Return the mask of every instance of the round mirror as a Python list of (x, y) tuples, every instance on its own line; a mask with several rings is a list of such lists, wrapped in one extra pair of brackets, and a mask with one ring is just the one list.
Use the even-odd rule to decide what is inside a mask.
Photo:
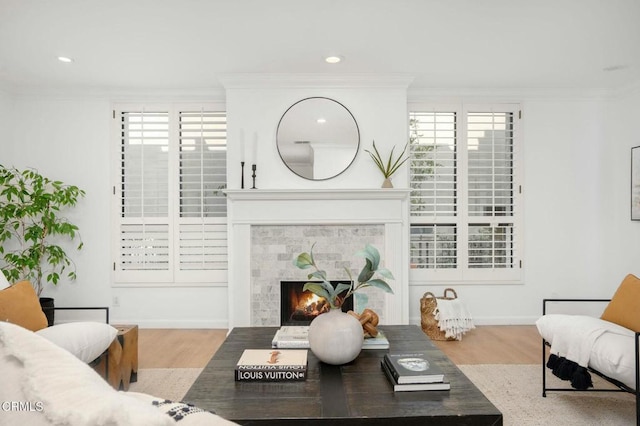
[(278, 125), (276, 137), (277, 146), (280, 156), (287, 167), (296, 174), (304, 178), (312, 180), (324, 180), (332, 178), (338, 175), (348, 168), (355, 158), (358, 151), (360, 137), (358, 127), (355, 119), (348, 109), (338, 102), (329, 98), (317, 97), (304, 99), (292, 105), (283, 115)]

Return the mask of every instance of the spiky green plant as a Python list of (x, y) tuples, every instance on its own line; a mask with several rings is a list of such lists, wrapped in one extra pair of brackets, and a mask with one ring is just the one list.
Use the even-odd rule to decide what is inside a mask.
[(398, 158), (394, 160), (394, 154), (395, 146), (393, 147), (387, 160), (385, 161), (382, 157), (375, 144), (375, 139), (373, 142), (373, 152), (365, 150), (371, 157), (376, 165), (383, 174), (386, 179), (390, 178), (409, 158), (408, 156), (403, 158), (405, 154), (408, 147), (409, 143), (405, 144), (404, 148), (402, 152)]

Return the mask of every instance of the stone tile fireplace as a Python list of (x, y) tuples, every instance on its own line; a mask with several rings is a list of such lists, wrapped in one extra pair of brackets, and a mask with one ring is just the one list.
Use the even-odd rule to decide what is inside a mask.
[[(382, 324), (408, 324), (408, 190), (400, 189), (382, 190), (228, 190), (229, 246), (229, 293), (230, 327), (243, 326), (280, 326), (281, 280), (305, 281), (308, 272), (296, 268), (292, 263), (296, 255), (311, 248), (315, 242), (314, 257), (330, 280), (347, 280), (346, 266), (356, 278), (365, 261), (354, 254), (370, 243), (380, 250), (383, 265), (393, 271), (396, 280), (390, 282), (395, 294), (391, 295), (375, 290), (367, 291), (367, 306), (379, 313)], [(359, 297), (354, 299), (356, 310), (364, 308)]]

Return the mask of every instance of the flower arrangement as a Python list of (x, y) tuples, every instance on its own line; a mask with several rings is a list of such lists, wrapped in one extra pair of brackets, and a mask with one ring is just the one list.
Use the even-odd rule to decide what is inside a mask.
[(393, 295), (393, 291), (385, 279), (394, 279), (393, 275), (388, 269), (380, 267), (380, 255), (378, 250), (374, 246), (367, 244), (364, 250), (357, 252), (356, 255), (364, 257), (366, 263), (355, 281), (349, 269), (344, 268), (352, 284), (337, 284), (335, 288), (329, 281), (326, 275), (326, 271), (320, 269), (314, 259), (313, 254), (314, 242), (309, 253), (305, 252), (298, 255), (294, 261), (295, 266), (301, 269), (315, 268), (315, 271), (308, 274), (308, 280), (314, 279), (321, 282), (306, 282), (303, 288), (304, 291), (308, 290), (320, 297), (325, 298), (329, 303), (332, 309), (341, 307), (345, 300), (358, 290), (369, 287), (375, 287)]

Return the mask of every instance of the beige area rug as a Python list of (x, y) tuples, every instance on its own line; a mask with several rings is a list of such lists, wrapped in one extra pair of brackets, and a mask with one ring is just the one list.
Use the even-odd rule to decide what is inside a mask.
[[(503, 414), (505, 426), (576, 425), (584, 426), (595, 425), (611, 425), (630, 426), (635, 425), (635, 399), (633, 395), (625, 393), (548, 392), (546, 398), (542, 398), (541, 365), (494, 365), (464, 365), (458, 366), (470, 379)], [(202, 369), (193, 368), (162, 369), (140, 369), (138, 373), (138, 381), (130, 385), (130, 391), (140, 392), (175, 401), (182, 400)], [(566, 387), (565, 383), (547, 373), (549, 384), (554, 387)], [(609, 386), (600, 379), (594, 376), (594, 383), (598, 386)]]
[[(538, 365), (462, 365), (458, 366), (469, 378), (503, 414), (505, 426), (546, 425), (581, 425), (618, 425), (631, 426), (636, 424), (634, 395), (628, 393), (594, 392), (547, 392), (547, 398), (542, 398), (542, 367)], [(561, 381), (548, 372), (547, 375), (548, 387), (568, 387), (565, 382)], [(611, 388), (611, 386), (592, 374), (594, 385)]]
[(173, 401), (181, 401), (194, 382), (201, 372), (203, 368), (154, 368), (150, 369), (139, 369), (138, 372), (137, 382), (131, 383), (129, 391), (144, 393)]

